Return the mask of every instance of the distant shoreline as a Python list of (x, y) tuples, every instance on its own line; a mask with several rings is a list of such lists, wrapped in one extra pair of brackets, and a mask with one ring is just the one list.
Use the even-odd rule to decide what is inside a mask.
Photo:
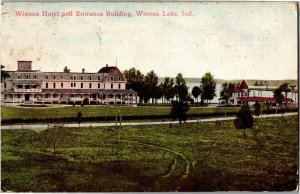
[[(254, 84), (257, 80), (258, 83), (267, 81), (269, 87), (278, 87), (282, 84), (286, 82), (290, 84), (296, 85), (297, 88), (298, 84), (298, 80), (294, 79), (278, 80), (270, 80), (252, 79), (245, 79), (245, 80), (249, 86), (254, 86)], [(231, 80), (221, 79), (215, 79), (217, 83), (218, 84), (222, 84), (225, 82), (238, 83), (242, 81), (242, 80), (235, 79)], [(200, 86), (201, 78), (195, 78), (187, 77), (185, 79), (187, 83), (199, 83)], [(164, 81), (164, 78), (166, 77), (159, 77), (159, 83)], [(175, 78), (174, 79), (175, 81)]]

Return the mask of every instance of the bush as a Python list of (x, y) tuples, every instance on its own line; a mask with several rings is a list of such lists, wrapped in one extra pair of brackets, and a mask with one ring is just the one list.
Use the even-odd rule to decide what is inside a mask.
[(252, 113), (248, 104), (247, 105), (243, 105), (239, 111), (238, 111), (236, 115), (236, 119), (234, 120), (234, 124), (237, 129), (244, 129), (249, 128), (251, 129), (253, 125), (254, 121), (252, 114)]

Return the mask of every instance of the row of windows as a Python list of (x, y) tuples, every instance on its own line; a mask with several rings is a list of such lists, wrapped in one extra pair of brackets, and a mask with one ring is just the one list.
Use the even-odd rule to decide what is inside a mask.
[[(71, 83), (71, 87), (76, 87), (76, 83)], [(53, 88), (56, 88), (56, 83), (53, 83)], [(92, 88), (92, 83), (89, 83), (89, 88)], [(118, 84), (118, 89), (121, 89), (121, 84)], [(46, 88), (50, 87), (49, 86), (47, 82), (46, 84)], [(111, 83), (111, 89), (113, 89), (113, 83)], [(62, 89), (64, 85), (62, 84), (64, 83), (61, 83), (61, 87)], [(81, 83), (81, 88), (83, 88), (83, 83)], [(100, 88), (100, 83), (98, 83), (98, 88)], [(105, 89), (105, 85), (104, 83), (104, 87)]]
[[(71, 75), (69, 78), (72, 80), (84, 80), (84, 76), (81, 75), (80, 77), (75, 75)], [(25, 74), (24, 77), (24, 79), (37, 79), (37, 74), (33, 74), (31, 78), (31, 74)], [(57, 76), (56, 75), (52, 75), (51, 77), (50, 75), (51, 79), (57, 79)], [(88, 75), (88, 80), (92, 80), (92, 76), (90, 75)], [(17, 75), (18, 79), (21, 79), (21, 74), (19, 74)], [(60, 78), (61, 80), (65, 78), (64, 77), (63, 75), (60, 75)], [(45, 79), (49, 79), (49, 75), (45, 75)], [(97, 80), (101, 80), (101, 77), (99, 76), (98, 75)], [(118, 80), (121, 81), (121, 77), (119, 76), (118, 75)], [(111, 82), (113, 79), (113, 77), (110, 77)], [(105, 76), (105, 81), (107, 78), (107, 76)]]

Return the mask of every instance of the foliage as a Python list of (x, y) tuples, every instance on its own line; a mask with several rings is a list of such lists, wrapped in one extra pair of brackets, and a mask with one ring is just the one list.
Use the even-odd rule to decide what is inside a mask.
[(241, 106), (241, 109), (237, 112), (236, 117), (235, 121), (234, 119), (234, 124), (237, 129), (244, 129), (249, 128), (251, 129), (254, 123), (254, 119), (253, 118), (252, 113), (248, 104)]
[(175, 86), (174, 86), (176, 97), (178, 97), (180, 101), (185, 101), (187, 100), (188, 92), (188, 88), (186, 84), (186, 82), (181, 73), (178, 73), (175, 79)]
[[(260, 132), (249, 136), (248, 141), (244, 141), (239, 131), (235, 129), (232, 121), (223, 121), (217, 129), (214, 122), (188, 123), (184, 125), (173, 124), (171, 131), (168, 125), (138, 126), (123, 126), (122, 130), (116, 127), (100, 127), (84, 128), (73, 130), (66, 128), (58, 143), (56, 155), (49, 153), (52, 149), (52, 145), (45, 144), (41, 137), (44, 131), (22, 130), (1, 130), (1, 186), (7, 190), (18, 192), (134, 192), (149, 191), (156, 192), (165, 191), (239, 191), (288, 191), (295, 190), (298, 182), (297, 170), (298, 166), (298, 119), (296, 115), (284, 118), (264, 118), (256, 119), (255, 123)], [(183, 159), (171, 152), (148, 146), (153, 145), (173, 150), (178, 152), (187, 158), (189, 165), (189, 172), (187, 178), (181, 178), (187, 168), (186, 163)], [(11, 140), (18, 138), (19, 146), (11, 145)], [(144, 144), (136, 144), (125, 141), (134, 141)], [(117, 140), (120, 132), (121, 140)]]
[(254, 109), (254, 115), (259, 116), (261, 112), (261, 108), (260, 103), (256, 102), (254, 106), (255, 111)]
[(162, 92), (165, 99), (168, 101), (174, 98), (175, 94), (175, 90), (173, 86), (174, 86), (174, 79), (172, 78), (167, 77), (165, 78), (163, 83), (161, 83)]
[(220, 97), (222, 97), (226, 102), (227, 105), (228, 103), (228, 99), (231, 97), (235, 87), (235, 84), (233, 83), (228, 83), (226, 82), (222, 84), (222, 89), (220, 93)]
[(77, 114), (77, 121), (79, 125), (80, 128), (80, 124), (82, 120), (82, 112), (80, 110)]
[(88, 105), (89, 103), (89, 99), (88, 98), (84, 98), (82, 103), (84, 104), (82, 105)]
[(194, 86), (192, 90), (192, 94), (195, 99), (197, 99), (197, 103), (198, 101), (198, 97), (200, 96), (201, 92), (201, 91), (200, 87), (196, 86)]
[(55, 125), (52, 127), (50, 127), (44, 131), (43, 130), (42, 137), (42, 141), (46, 142), (49, 146), (53, 148), (53, 154), (56, 154), (57, 144), (59, 141), (63, 136), (63, 125)]
[(273, 92), (274, 98), (275, 98), (275, 102), (279, 104), (280, 106), (282, 103), (282, 101), (284, 97), (282, 93), (282, 90), (280, 88), (276, 88)]
[(69, 73), (70, 71), (71, 70), (66, 67), (68, 66), (65, 66), (63, 72), (65, 73)]
[(2, 70), (6, 67), (2, 65), (1, 66), (1, 82), (2, 82), (6, 79), (10, 77), (10, 75), (4, 70)]
[(201, 86), (202, 94), (201, 98), (204, 100), (207, 100), (207, 104), (209, 99), (210, 100), (211, 100), (216, 96), (215, 91), (216, 93), (216, 82), (210, 72), (206, 72), (202, 78), (201, 81)]
[(181, 121), (185, 122), (187, 118), (186, 112), (187, 113), (189, 109), (189, 108), (188, 104), (186, 102), (180, 101), (171, 101), (172, 105), (172, 108), (170, 114), (173, 119), (174, 120), (178, 119), (180, 124), (183, 122)]

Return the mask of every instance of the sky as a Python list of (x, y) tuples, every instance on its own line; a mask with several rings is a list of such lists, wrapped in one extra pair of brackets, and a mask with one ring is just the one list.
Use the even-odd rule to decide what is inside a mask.
[[(291, 2), (188, 2), (170, 2), (158, 3), (150, 2), (88, 3), (71, 2), (59, 3), (18, 3), (8, 2), (2, 4), (1, 29), (1, 56), (0, 63), (5, 66), (7, 70), (17, 70), (17, 60), (33, 60), (33, 69), (44, 71), (62, 71), (66, 65), (73, 72), (80, 72), (83, 67), (88, 72), (96, 72), (106, 64), (118, 66), (121, 71), (134, 67), (145, 73), (153, 70), (161, 77), (175, 77), (178, 73), (182, 73), (184, 77), (202, 77), (206, 71), (210, 71), (216, 79), (267, 79), (271, 80), (290, 79), (297, 79), (297, 6)], [(62, 13), (72, 11), (74, 15), (69, 17), (53, 16), (42, 16), (42, 11)], [(117, 11), (130, 12), (133, 17), (119, 16), (106, 16), (106, 11), (112, 12)], [(76, 11), (87, 12), (102, 12), (104, 16), (75, 16)], [(161, 16), (137, 16), (136, 11), (158, 12)], [(39, 16), (16, 16), (16, 11), (39, 13)], [(179, 16), (162, 16), (163, 11), (177, 12)], [(191, 12), (193, 16), (181, 16), (182, 11)]]

